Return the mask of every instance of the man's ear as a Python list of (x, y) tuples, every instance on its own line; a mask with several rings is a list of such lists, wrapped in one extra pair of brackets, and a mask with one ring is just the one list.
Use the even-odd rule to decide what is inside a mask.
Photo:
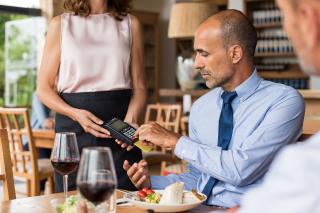
[(320, 35), (319, 29), (318, 27), (320, 23), (319, 22), (320, 17), (318, 16), (320, 15), (316, 8), (315, 8), (311, 5), (302, 1), (301, 2), (298, 8), (298, 15), (300, 22), (298, 27), (300, 28), (301, 36), (303, 38), (307, 48), (315, 48), (318, 44), (319, 39)]
[(239, 45), (234, 45), (229, 48), (229, 53), (231, 60), (233, 64), (237, 64), (243, 57), (244, 52), (243, 48)]

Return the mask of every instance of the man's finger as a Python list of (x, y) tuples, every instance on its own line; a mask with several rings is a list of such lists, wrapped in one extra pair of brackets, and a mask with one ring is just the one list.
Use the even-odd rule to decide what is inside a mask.
[(144, 174), (143, 172), (143, 168), (139, 168), (136, 172), (131, 178), (132, 182), (137, 183), (141, 178)]
[(146, 180), (146, 176), (145, 175), (141, 177), (140, 180), (139, 179), (135, 185), (136, 188), (140, 188), (140, 187), (144, 182)]
[(148, 128), (149, 125), (148, 124), (144, 124), (142, 125), (136, 130), (136, 134), (139, 135)]
[(142, 144), (146, 146), (155, 145), (147, 141), (142, 141)]
[(139, 166), (146, 167), (148, 165), (147, 161), (143, 160), (142, 159), (139, 163)]
[(129, 177), (130, 179), (136, 172), (138, 167), (137, 163), (135, 163), (127, 170), (127, 174)]

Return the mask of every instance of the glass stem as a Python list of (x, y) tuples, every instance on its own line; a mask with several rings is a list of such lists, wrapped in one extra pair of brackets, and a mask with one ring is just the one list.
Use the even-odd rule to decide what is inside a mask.
[(65, 199), (67, 199), (68, 185), (68, 175), (63, 175), (63, 179), (64, 193)]

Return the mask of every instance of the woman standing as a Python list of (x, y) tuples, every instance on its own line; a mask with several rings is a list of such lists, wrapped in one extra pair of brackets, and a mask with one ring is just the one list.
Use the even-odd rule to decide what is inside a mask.
[[(37, 82), (37, 93), (43, 103), (53, 110), (57, 112), (55, 129), (57, 133), (68, 131), (76, 133), (80, 152), (84, 147), (93, 146), (109, 146), (112, 151), (118, 178), (118, 187), (124, 189), (131, 190), (135, 189), (122, 167), (124, 159), (129, 159), (130, 163), (137, 162), (142, 158), (140, 150), (136, 148), (130, 152), (126, 152), (111, 139), (109, 132), (100, 126), (103, 121), (107, 121), (116, 116), (130, 123), (137, 123), (138, 118), (143, 111), (146, 100), (146, 87), (143, 66), (143, 47), (140, 22), (136, 18), (128, 13), (131, 1), (127, 0), (65, 0), (64, 5), (69, 12), (53, 18), (48, 29), (42, 62)], [(56, 174), (56, 191), (63, 191), (62, 177)], [(76, 174), (70, 175), (69, 188), (75, 189)], [(57, 83), (57, 89), (54, 88)]]

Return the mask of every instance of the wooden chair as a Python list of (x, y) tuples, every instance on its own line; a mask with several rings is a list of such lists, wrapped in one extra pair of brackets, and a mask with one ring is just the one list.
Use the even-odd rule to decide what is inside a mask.
[(148, 104), (144, 123), (147, 123), (152, 121), (156, 122), (167, 129), (168, 129), (175, 132), (179, 132), (179, 124), (181, 116), (181, 111), (182, 109), (180, 104), (162, 104), (159, 103), (155, 104)]
[(0, 179), (3, 183), (3, 192), (4, 198), (3, 196), (3, 201), (11, 200), (16, 198), (16, 194), (15, 192), (13, 175), (12, 170), (12, 165), (10, 155), (9, 143), (8, 138), (7, 131), (4, 129), (0, 129), (0, 168), (1, 170), (0, 175)]
[(180, 131), (182, 135), (187, 136), (188, 136), (188, 132), (189, 116), (187, 115), (185, 115), (181, 117), (180, 122)]
[[(25, 179), (27, 183), (27, 196), (35, 196), (40, 195), (40, 180), (44, 180), (47, 179), (50, 187), (49, 192), (53, 193), (53, 169), (51, 164), (50, 159), (38, 159), (38, 154), (33, 140), (32, 133), (30, 125), (28, 112), (27, 108), (0, 108), (0, 127), (7, 129), (11, 155), (12, 166), (14, 178)], [(23, 139), (27, 140), (29, 151), (24, 150), (23, 145)]]
[[(180, 121), (182, 108), (180, 104), (166, 104), (159, 103), (155, 104), (148, 104), (147, 107), (145, 119), (145, 123), (156, 122), (165, 128), (171, 131), (179, 132), (180, 128)], [(144, 157), (150, 165), (155, 164), (161, 162), (160, 172), (162, 175), (167, 174), (166, 169), (169, 163), (182, 163), (177, 157), (175, 157), (171, 149), (166, 149), (158, 147), (155, 147), (155, 151), (144, 155)]]

